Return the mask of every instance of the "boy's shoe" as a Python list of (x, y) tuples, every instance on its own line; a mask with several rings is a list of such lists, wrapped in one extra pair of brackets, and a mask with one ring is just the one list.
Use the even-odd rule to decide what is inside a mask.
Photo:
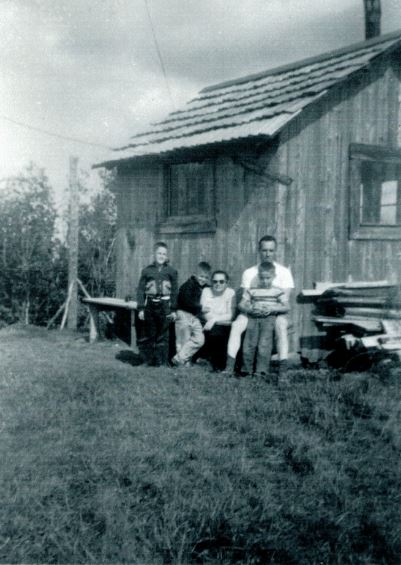
[(171, 360), (172, 365), (176, 367), (182, 367), (187, 366), (187, 362), (183, 361), (176, 356), (178, 355), (175, 355)]

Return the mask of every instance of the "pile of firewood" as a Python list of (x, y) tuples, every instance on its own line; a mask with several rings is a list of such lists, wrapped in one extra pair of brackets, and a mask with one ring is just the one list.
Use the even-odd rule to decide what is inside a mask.
[(399, 286), (390, 284), (385, 280), (375, 282), (329, 283), (317, 283), (315, 289), (302, 291), (303, 298), (309, 297), (314, 303), (313, 319), (320, 330), (324, 330), (329, 338), (327, 342), (335, 348), (341, 339), (342, 346), (349, 350), (359, 351), (363, 349), (369, 351), (373, 350), (394, 353), (401, 361), (401, 291)]

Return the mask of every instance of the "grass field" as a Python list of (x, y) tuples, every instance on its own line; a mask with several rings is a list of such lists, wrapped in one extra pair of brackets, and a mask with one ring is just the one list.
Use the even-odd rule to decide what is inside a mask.
[(155, 564), (217, 563), (274, 564), (357, 564), (372, 565), (401, 563), (401, 409), (400, 370), (389, 367), (365, 374), (291, 370), (289, 386), (278, 388), (258, 379), (232, 379), (196, 368), (190, 371), (136, 367), (120, 361), (122, 347), (113, 341), (90, 345), (77, 336), (38, 329), (13, 327), (0, 331), (1, 394), (0, 477), (0, 563), (112, 563)]

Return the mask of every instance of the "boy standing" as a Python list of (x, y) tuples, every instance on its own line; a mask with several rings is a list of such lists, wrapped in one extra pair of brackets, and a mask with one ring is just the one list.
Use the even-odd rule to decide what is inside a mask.
[(258, 280), (253, 281), (249, 289), (245, 289), (238, 309), (248, 316), (248, 323), (243, 346), (243, 369), (245, 373), (250, 374), (254, 373), (255, 354), (256, 356), (255, 374), (268, 374), (273, 344), (273, 334), (275, 326), (275, 317), (279, 314), (287, 313), (289, 309), (287, 295), (283, 290), (272, 285), (276, 272), (274, 264), (265, 260), (258, 266)]
[(158, 366), (167, 364), (168, 360), (169, 338), (169, 323), (175, 320), (176, 316), (175, 312), (176, 308), (178, 280), (177, 271), (168, 264), (168, 252), (167, 245), (163, 242), (157, 242), (154, 247), (154, 262), (142, 270), (137, 290), (138, 316), (143, 322), (143, 336), (138, 341), (138, 347), (142, 357), (150, 365)]
[(179, 289), (177, 304), (177, 318), (175, 323), (176, 337), (176, 348), (177, 352), (172, 361), (173, 365), (180, 366), (188, 365), (192, 357), (204, 345), (204, 336), (201, 321), (202, 314), (200, 300), (203, 288), (209, 286), (211, 267), (207, 262), (200, 262), (197, 267), (197, 272), (188, 279)]

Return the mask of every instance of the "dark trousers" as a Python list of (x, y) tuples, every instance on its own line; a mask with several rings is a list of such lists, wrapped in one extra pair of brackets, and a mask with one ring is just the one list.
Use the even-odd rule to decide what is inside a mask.
[(227, 356), (227, 347), (230, 330), (230, 325), (223, 325), (215, 324), (211, 330), (204, 332), (205, 338), (205, 343), (202, 349), (202, 356), (209, 360), (214, 370), (224, 370), (226, 366)]
[(253, 318), (249, 317), (243, 347), (243, 370), (247, 373), (253, 373), (255, 368), (256, 373), (264, 373), (268, 375), (273, 345), (273, 335), (275, 324), (275, 316), (270, 315), (264, 318)]
[(158, 301), (148, 300), (144, 312), (144, 319), (141, 334), (138, 340), (138, 348), (142, 358), (150, 365), (159, 366), (168, 364), (169, 344), (169, 333), (170, 321), (167, 317), (170, 313), (170, 305), (169, 301), (163, 300)]

